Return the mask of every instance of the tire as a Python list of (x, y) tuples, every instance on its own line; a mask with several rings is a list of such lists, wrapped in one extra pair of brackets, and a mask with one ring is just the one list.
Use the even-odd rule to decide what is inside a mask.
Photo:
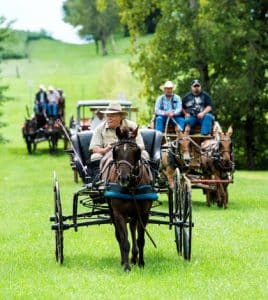
[(63, 240), (64, 242), (63, 233), (63, 222), (62, 209), (61, 202), (59, 185), (58, 181), (56, 177), (56, 173), (54, 172), (53, 184), (54, 200), (54, 204), (55, 222), (57, 226), (57, 228), (55, 231), (55, 254), (56, 260), (59, 264), (63, 264), (64, 259), (63, 248)]
[(176, 247), (178, 255), (182, 256), (182, 227), (181, 220), (182, 216), (181, 203), (181, 176), (179, 168), (176, 168), (174, 175), (174, 181), (173, 202), (173, 219), (175, 235), (175, 239)]
[(183, 182), (182, 195), (182, 199), (181, 197), (182, 203), (182, 220), (181, 218), (182, 224), (182, 250), (183, 258), (186, 260), (190, 261), (191, 257), (192, 239), (192, 229), (193, 225), (192, 220), (192, 203), (191, 199), (192, 197), (191, 184), (189, 180), (185, 176)]

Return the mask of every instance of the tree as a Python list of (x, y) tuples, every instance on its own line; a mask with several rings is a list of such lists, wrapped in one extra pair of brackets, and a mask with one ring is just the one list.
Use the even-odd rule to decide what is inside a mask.
[[(1, 61), (3, 50), (4, 52), (4, 43), (11, 33), (10, 28), (11, 22), (6, 22), (6, 19), (2, 16), (0, 16), (0, 59)], [(4, 93), (7, 89), (9, 87), (5, 85), (0, 85), (0, 106), (2, 106), (5, 101), (9, 98), (5, 96)], [(3, 136), (4, 135), (0, 134), (0, 142), (3, 142), (4, 140)], [(1, 121), (0, 124), (0, 128), (4, 126), (4, 125)], [(0, 110), (0, 116), (2, 116), (2, 112)]]
[[(125, 0), (117, 0), (121, 13), (121, 21), (128, 25), (129, 31), (132, 38), (134, 59), (132, 61), (131, 66), (144, 85), (143, 94), (147, 96), (149, 106), (153, 107), (156, 96), (159, 92), (159, 85), (168, 78), (177, 82), (180, 91), (187, 91), (191, 80), (196, 77), (200, 78), (205, 89), (212, 94), (217, 109), (216, 114), (222, 125), (227, 126), (232, 123), (235, 129), (236, 159), (240, 167), (246, 167), (250, 169), (265, 167), (268, 163), (266, 146), (268, 141), (267, 131), (263, 135), (262, 127), (267, 126), (267, 32), (266, 27), (267, 15), (264, 0), (260, 1), (202, 0), (175, 1), (163, 0), (137, 0), (132, 2)], [(146, 17), (157, 8), (161, 11), (155, 34), (145, 43), (139, 43), (139, 35)]]
[(112, 0), (107, 0), (107, 2), (103, 4), (97, 0), (66, 0), (63, 5), (64, 17), (64, 21), (71, 24), (71, 25), (79, 27), (79, 35), (82, 37), (86, 37), (92, 35), (96, 44), (96, 48), (97, 54), (99, 49), (98, 42), (101, 41), (102, 51), (102, 55), (107, 55), (107, 39), (114, 31), (117, 27), (119, 23), (118, 12), (116, 2)]

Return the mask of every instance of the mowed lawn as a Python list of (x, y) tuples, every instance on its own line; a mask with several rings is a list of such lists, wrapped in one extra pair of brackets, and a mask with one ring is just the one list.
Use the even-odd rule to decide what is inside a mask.
[[(40, 83), (51, 84), (61, 87), (65, 90), (67, 98), (67, 120), (75, 111), (75, 103), (77, 99), (105, 98), (107, 89), (115, 98), (117, 91), (113, 71), (122, 78), (120, 88), (133, 98), (139, 85), (131, 76), (127, 67), (128, 56), (124, 51), (127, 47), (127, 40), (120, 40), (118, 44), (118, 52), (104, 58), (95, 55), (94, 45), (84, 46), (68, 45), (51, 41), (41, 41), (31, 44), (31, 61), (26, 60), (5, 62), (2, 66), (4, 81), (10, 85), (9, 93), (15, 99), (5, 104), (3, 119), (8, 125), (2, 131), (9, 142), (0, 146), (1, 167), (0, 212), (0, 299), (176, 299), (268, 299), (268, 244), (267, 240), (268, 188), (268, 172), (257, 172), (239, 171), (235, 172), (234, 183), (229, 188), (230, 202), (227, 210), (206, 206), (204, 197), (200, 191), (193, 191), (193, 218), (195, 225), (193, 231), (192, 260), (187, 262), (177, 255), (174, 239), (174, 232), (165, 226), (149, 225), (148, 229), (157, 245), (157, 250), (146, 238), (145, 255), (145, 268), (141, 270), (135, 266), (128, 275), (123, 272), (119, 262), (119, 252), (112, 225), (107, 225), (82, 228), (77, 232), (70, 230), (64, 232), (64, 250), (65, 260), (62, 267), (55, 262), (54, 251), (54, 233), (50, 228), (49, 217), (53, 212), (52, 173), (56, 170), (60, 184), (64, 214), (70, 214), (72, 209), (72, 194), (82, 186), (74, 183), (68, 156), (62, 150), (62, 143), (59, 151), (53, 155), (49, 154), (48, 145), (44, 143), (39, 145), (36, 154), (28, 156), (21, 132), (21, 127), (26, 114), (25, 107), (32, 102), (33, 92)], [(162, 195), (163, 205), (167, 209), (167, 200)], [(16, 65), (21, 76), (16, 78)], [(114, 83), (112, 88), (108, 82)], [(132, 98), (139, 104), (139, 100)]]

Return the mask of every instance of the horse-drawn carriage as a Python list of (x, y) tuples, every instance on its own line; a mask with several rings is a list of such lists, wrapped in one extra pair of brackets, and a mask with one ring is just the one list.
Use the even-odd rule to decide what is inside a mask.
[(219, 207), (227, 208), (228, 198), (228, 184), (233, 183), (234, 163), (234, 157), (231, 136), (233, 132), (231, 126), (226, 133), (223, 132), (218, 122), (215, 121), (210, 135), (206, 136), (199, 134), (200, 128), (195, 128), (191, 134), (179, 131), (176, 135), (174, 132), (169, 132), (167, 127), (164, 135), (166, 143), (162, 147), (162, 169), (169, 181), (169, 185), (176, 188), (176, 183), (173, 179), (173, 174), (177, 172), (183, 173), (190, 183), (192, 188), (201, 188), (206, 197), (208, 207), (213, 203), (217, 203)]
[[(28, 116), (25, 120), (22, 129), (22, 134), (24, 139), (26, 143), (28, 153), (30, 154), (36, 152), (37, 144), (44, 141), (48, 141), (50, 151), (53, 152), (57, 149), (59, 140), (63, 140), (63, 146), (65, 151), (68, 146), (68, 139), (64, 132), (63, 127), (59, 124), (58, 120), (60, 120), (62, 125), (64, 122), (64, 106), (62, 106), (61, 110), (59, 110), (60, 114), (56, 117), (48, 116), (43, 112), (37, 112), (31, 117), (29, 117), (29, 112), (27, 107)], [(67, 127), (64, 125), (65, 131), (68, 131)]]
[[(81, 131), (72, 136), (72, 147), (71, 154), (77, 170), (84, 183), (80, 190), (73, 195), (73, 215), (63, 215), (58, 181), (54, 172), (54, 195), (55, 209), (54, 214), (49, 220), (53, 222), (52, 228), (55, 232), (56, 249), (55, 253), (57, 262), (62, 263), (64, 259), (63, 248), (63, 237), (64, 231), (72, 228), (76, 231), (81, 227), (85, 226), (107, 224), (113, 223), (115, 227), (115, 234), (120, 247), (121, 261), (125, 271), (130, 271), (129, 256), (130, 247), (127, 237), (127, 231), (126, 224), (129, 223), (132, 239), (132, 255), (131, 262), (143, 268), (144, 264), (143, 250), (144, 246), (144, 234), (146, 233), (155, 246), (155, 243), (146, 229), (147, 223), (168, 225), (169, 229), (174, 228), (177, 252), (187, 260), (191, 258), (192, 221), (191, 188), (190, 180), (177, 170), (174, 175), (176, 189), (172, 190), (166, 182), (161, 182), (159, 170), (162, 142), (162, 134), (154, 129), (140, 129), (144, 141), (145, 147), (151, 159), (145, 161), (141, 156), (141, 152), (134, 139), (137, 132), (122, 132), (118, 127), (117, 132), (118, 141), (112, 148), (112, 159), (106, 166), (101, 165), (99, 176), (91, 172), (89, 161), (90, 155), (88, 150), (93, 131)], [(162, 193), (168, 201), (168, 212), (161, 209), (162, 202), (158, 198)], [(88, 209), (85, 213), (84, 207)], [(136, 240), (136, 229), (138, 233)]]

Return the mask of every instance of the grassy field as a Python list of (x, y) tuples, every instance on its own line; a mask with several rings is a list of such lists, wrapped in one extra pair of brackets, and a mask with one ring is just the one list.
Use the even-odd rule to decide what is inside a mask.
[[(61, 87), (65, 90), (67, 98), (67, 117), (74, 113), (76, 100), (80, 98), (107, 98), (107, 91), (115, 97), (120, 88), (132, 99), (139, 103), (136, 97), (139, 84), (132, 78), (127, 66), (128, 55), (124, 51), (127, 46), (127, 40), (121, 40), (118, 44), (118, 53), (105, 58), (95, 56), (94, 46), (74, 46), (52, 41), (35, 42), (31, 46), (31, 61), (26, 60), (5, 62), (2, 66), (4, 81), (10, 85), (9, 94), (15, 98), (4, 106), (4, 121), (8, 123), (7, 128), (1, 129), (10, 142), (0, 146), (1, 165), (0, 172), (1, 180), (0, 197), (1, 201), (0, 238), (0, 299), (189, 299), (268, 299), (268, 265), (267, 218), (268, 208), (267, 201), (268, 191), (267, 180), (268, 172), (258, 172), (236, 171), (235, 176), (235, 183), (229, 187), (230, 201), (228, 209), (208, 208), (200, 191), (193, 191), (193, 216), (194, 222), (192, 259), (190, 264), (177, 255), (174, 240), (174, 232), (163, 226), (149, 225), (148, 229), (158, 245), (156, 250), (147, 239), (145, 250), (145, 269), (141, 270), (135, 266), (129, 274), (123, 273), (119, 261), (119, 250), (114, 237), (113, 227), (109, 225), (83, 228), (76, 233), (72, 231), (65, 231), (65, 261), (63, 266), (56, 265), (54, 254), (54, 234), (50, 229), (49, 217), (53, 211), (52, 174), (55, 169), (60, 182), (64, 214), (71, 214), (72, 194), (81, 186), (74, 183), (67, 155), (61, 150), (54, 155), (49, 155), (47, 143), (39, 145), (36, 155), (28, 155), (21, 134), (21, 127), (25, 114), (25, 105), (29, 104), (39, 83), (50, 84)], [(16, 78), (16, 66), (18, 66), (21, 78)], [(29, 88), (29, 81), (33, 81), (33, 87)], [(122, 84), (116, 86), (118, 79)]]

